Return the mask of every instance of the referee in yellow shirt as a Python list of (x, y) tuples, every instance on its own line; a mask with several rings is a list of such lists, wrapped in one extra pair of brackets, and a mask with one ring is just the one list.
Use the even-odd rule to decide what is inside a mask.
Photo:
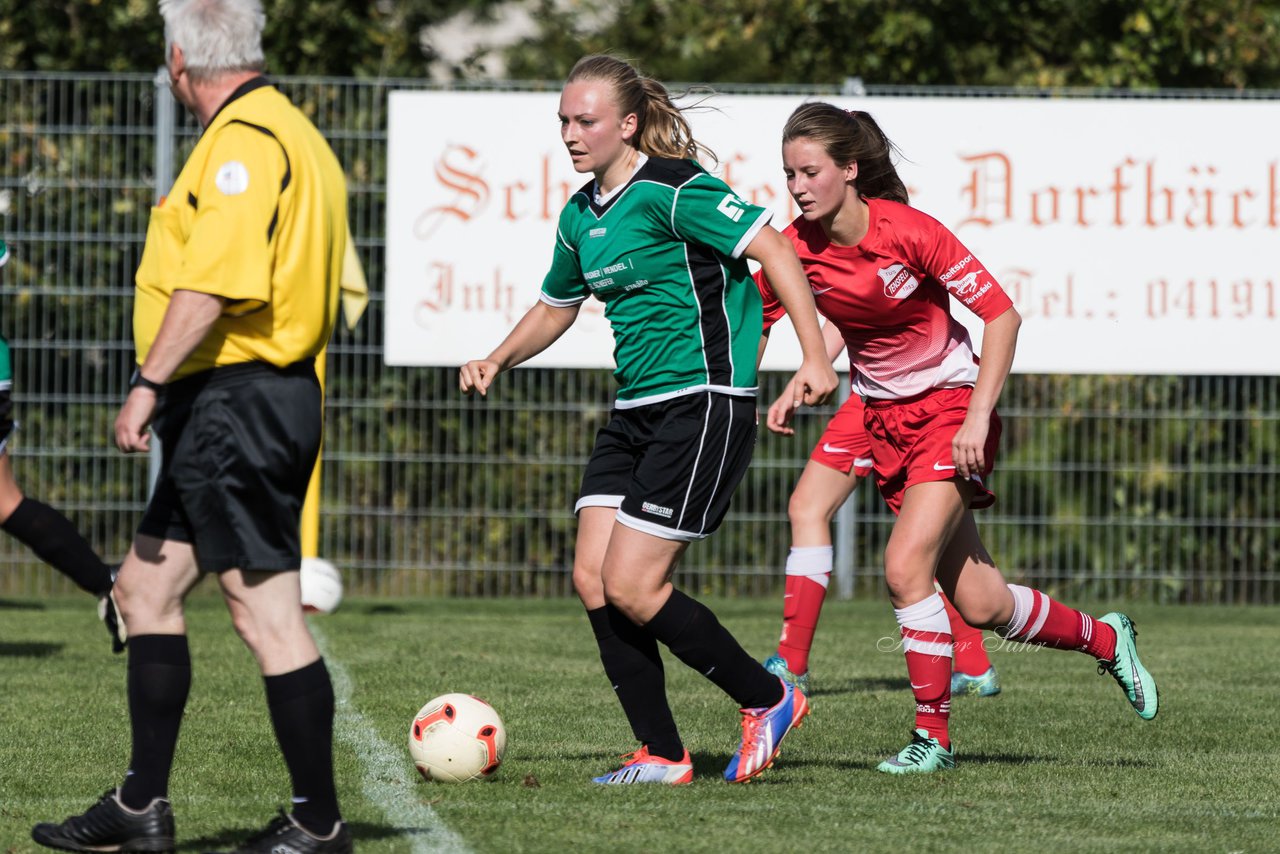
[(136, 282), (134, 332), (139, 366), (115, 424), (115, 442), (124, 453), (148, 452), (150, 428), (161, 440), (162, 464), (156, 488), (116, 581), (115, 598), (130, 631), (128, 681), (133, 753), (123, 783), (80, 816), (33, 828), (35, 841), (62, 850), (172, 850), (176, 842), (167, 783), (192, 676), (182, 602), (203, 573), (216, 573), (237, 631), (256, 657), (263, 675), (271, 718), (293, 784), (293, 812), (276, 819), (236, 851), (351, 852), (352, 838), (339, 813), (332, 770), (333, 688), (302, 614), (299, 583), (301, 506), (321, 441), (322, 401), (314, 363), (335, 325), (347, 231), (346, 181), (335, 155), (314, 126), (262, 76), (261, 34), (265, 21), (260, 0), (160, 0), (172, 90), (205, 129), (167, 197), (153, 210)]

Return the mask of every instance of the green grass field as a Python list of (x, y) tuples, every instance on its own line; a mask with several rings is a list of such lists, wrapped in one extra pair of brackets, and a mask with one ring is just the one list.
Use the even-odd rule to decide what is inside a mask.
[[(586, 619), (575, 601), (367, 600), (346, 602), (337, 614), (315, 619), (339, 694), (336, 750), (340, 795), (361, 852), (473, 851), (478, 852), (734, 850), (765, 851), (1275, 851), (1280, 818), (1276, 657), (1280, 632), (1273, 609), (1133, 605), (1144, 660), (1160, 682), (1162, 712), (1151, 724), (1137, 718), (1110, 677), (1098, 677), (1092, 660), (1076, 653), (1011, 648), (992, 652), (1005, 689), (998, 698), (956, 700), (951, 717), (959, 767), (951, 773), (896, 779), (873, 771), (875, 764), (907, 742), (913, 709), (900, 652), (877, 651), (877, 639), (897, 636), (887, 603), (829, 603), (814, 654), (814, 714), (787, 742), (778, 764), (750, 786), (727, 786), (719, 776), (738, 740), (737, 711), (715, 688), (668, 656), (669, 692), (698, 776), (692, 786), (596, 788), (588, 780), (635, 746), (600, 668)], [(0, 601), (0, 852), (31, 851), (30, 825), (80, 812), (119, 780), (129, 758), (124, 656), (113, 657), (87, 597)], [(290, 796), (253, 663), (216, 599), (199, 595), (190, 612), (195, 677), (170, 788), (183, 852), (225, 847), (265, 822)], [(418, 781), (404, 746), (411, 717), (428, 698), (461, 690), (487, 698), (504, 715), (509, 739), (504, 765), (494, 782), (452, 786)], [(764, 657), (776, 639), (780, 602), (739, 600), (708, 603), (753, 653)]]

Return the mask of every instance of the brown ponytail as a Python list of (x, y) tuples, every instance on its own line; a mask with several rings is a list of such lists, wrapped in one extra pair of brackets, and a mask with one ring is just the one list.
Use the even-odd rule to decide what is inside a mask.
[(908, 203), (908, 193), (894, 166), (893, 158), (900, 153), (869, 114), (863, 111), (846, 111), (829, 103), (814, 102), (800, 105), (784, 125), (782, 143), (799, 138), (807, 138), (819, 143), (839, 167), (856, 161), (858, 170), (855, 186), (860, 196)]

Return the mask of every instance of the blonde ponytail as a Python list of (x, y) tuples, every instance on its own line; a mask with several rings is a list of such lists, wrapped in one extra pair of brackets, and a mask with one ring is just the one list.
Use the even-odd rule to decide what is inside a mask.
[(666, 88), (656, 80), (642, 75), (629, 63), (608, 55), (590, 55), (578, 60), (565, 82), (597, 81), (609, 84), (621, 115), (635, 114), (639, 123), (632, 142), (635, 148), (651, 157), (716, 161), (715, 152), (694, 140), (691, 128), (680, 107), (676, 106)]

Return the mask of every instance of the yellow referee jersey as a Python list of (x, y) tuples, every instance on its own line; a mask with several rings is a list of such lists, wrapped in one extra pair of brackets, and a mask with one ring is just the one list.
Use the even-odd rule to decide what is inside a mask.
[(319, 353), (329, 339), (336, 318), (348, 231), (345, 176), (333, 151), (311, 122), (264, 78), (256, 78), (237, 89), (204, 131), (167, 197), (152, 209), (145, 246), (136, 278), (134, 333), (139, 365), (145, 360), (175, 290), (192, 290), (227, 299), (225, 310), (202, 342), (171, 378), (176, 379), (214, 367), (259, 360), (282, 367)]

